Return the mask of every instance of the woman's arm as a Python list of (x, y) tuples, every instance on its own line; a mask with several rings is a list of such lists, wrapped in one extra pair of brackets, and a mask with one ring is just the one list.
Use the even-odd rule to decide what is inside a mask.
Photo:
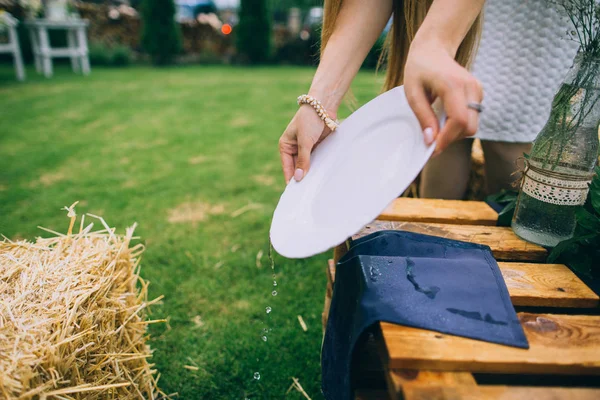
[(337, 19), (335, 28), (322, 55), (321, 60), (310, 89), (309, 94), (319, 99), (330, 113), (336, 113), (344, 96), (370, 50), (382, 32), (392, 13), (392, 0), (380, 0), (369, 2), (362, 0), (344, 0)]
[[(308, 93), (319, 100), (332, 118), (336, 118), (339, 106), (352, 81), (370, 50), (382, 32), (392, 13), (392, 0), (372, 0), (368, 2), (361, 0), (344, 0), (336, 20), (336, 25), (323, 53), (311, 86)], [(279, 144), (282, 165), (286, 182), (293, 177), (299, 182), (310, 169), (310, 155), (314, 146), (326, 137), (330, 132), (310, 106), (301, 106), (280, 139)]]
[[(405, 89), (409, 104), (419, 119), (428, 143), (437, 140), (437, 153), (441, 152), (453, 141), (465, 136), (473, 136), (477, 130), (479, 117), (477, 111), (468, 108), (467, 104), (471, 102), (480, 103), (483, 98), (483, 91), (480, 84), (468, 71), (454, 60), (458, 48), (482, 9), (485, 0), (434, 0), (410, 47), (405, 69)], [(448, 118), (440, 132), (437, 119), (430, 104), (437, 98), (441, 98)]]

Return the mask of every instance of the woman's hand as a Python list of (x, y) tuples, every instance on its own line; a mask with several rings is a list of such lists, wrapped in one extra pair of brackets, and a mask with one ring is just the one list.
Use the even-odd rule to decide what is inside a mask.
[[(430, 144), (436, 140), (436, 154), (440, 153), (452, 142), (475, 134), (478, 128), (479, 118), (478, 112), (468, 107), (468, 103), (480, 103), (483, 99), (483, 91), (480, 83), (470, 72), (455, 61), (452, 52), (442, 43), (430, 38), (419, 38), (418, 34), (411, 45), (407, 59), (404, 76), (405, 91), (409, 104), (415, 113), (422, 127), (426, 143)], [(447, 118), (444, 127), (440, 130), (438, 121), (431, 104), (437, 99), (441, 99)]]
[[(283, 133), (279, 141), (279, 148), (284, 175), (287, 184), (293, 176), (296, 181), (301, 181), (309, 170), (310, 166), (310, 157), (311, 153), (316, 146), (331, 133), (312, 107), (308, 105), (301, 105), (297, 112)], [(337, 116), (333, 111), (328, 110), (330, 117), (335, 120)]]

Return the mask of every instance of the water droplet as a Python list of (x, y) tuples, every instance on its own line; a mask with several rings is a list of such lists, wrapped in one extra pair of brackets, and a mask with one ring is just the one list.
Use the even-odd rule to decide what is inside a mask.
[(262, 336), (262, 340), (265, 342), (267, 342), (268, 339), (267, 336)]
[(260, 378), (260, 374), (259, 372), (255, 372), (254, 375), (253, 374), (255, 380), (259, 380)]
[(277, 286), (277, 282), (275, 281), (273, 281), (273, 286)]
[(278, 294), (276, 290), (272, 291), (272, 296), (276, 296)]
[(270, 306), (269, 308), (267, 305), (266, 309), (266, 313), (268, 314), (271, 313), (272, 310)]

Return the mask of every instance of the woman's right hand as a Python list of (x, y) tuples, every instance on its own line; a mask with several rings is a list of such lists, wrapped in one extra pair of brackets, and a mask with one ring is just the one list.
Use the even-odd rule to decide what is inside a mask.
[[(279, 149), (284, 176), (287, 184), (293, 176), (296, 181), (301, 181), (308, 172), (310, 168), (310, 156), (315, 147), (332, 132), (319, 117), (313, 108), (308, 105), (301, 105), (297, 112), (290, 122), (279, 140)], [(328, 110), (330, 117), (335, 120), (337, 115), (330, 110)]]

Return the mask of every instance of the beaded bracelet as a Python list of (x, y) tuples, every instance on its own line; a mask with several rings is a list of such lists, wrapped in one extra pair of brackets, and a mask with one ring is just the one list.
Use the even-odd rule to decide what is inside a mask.
[(299, 96), (297, 100), (298, 105), (306, 104), (312, 106), (315, 110), (321, 119), (331, 131), (335, 131), (339, 126), (338, 122), (334, 120), (329, 116), (327, 112), (323, 107), (320, 101), (309, 95), (305, 94)]

